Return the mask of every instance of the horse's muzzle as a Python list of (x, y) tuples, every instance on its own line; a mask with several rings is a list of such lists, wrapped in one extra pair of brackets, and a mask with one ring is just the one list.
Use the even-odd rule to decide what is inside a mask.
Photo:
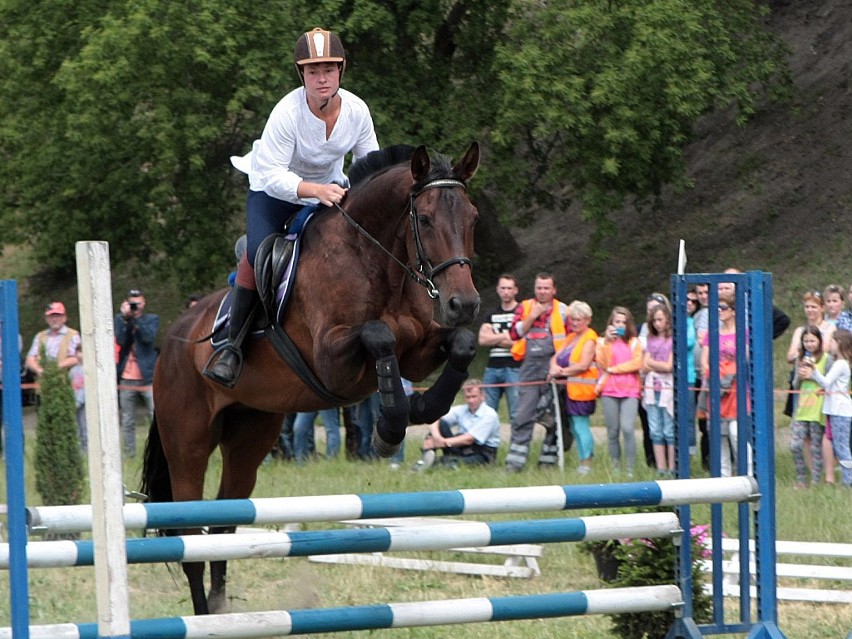
[(455, 327), (464, 326), (472, 323), (478, 315), (480, 306), (480, 297), (478, 294), (468, 295), (458, 295), (450, 296), (445, 302), (442, 297), (441, 306), (445, 324), (450, 327)]

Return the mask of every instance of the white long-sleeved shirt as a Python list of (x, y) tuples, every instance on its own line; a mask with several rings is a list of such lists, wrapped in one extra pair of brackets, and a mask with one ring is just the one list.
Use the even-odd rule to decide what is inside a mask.
[(272, 110), (260, 139), (254, 142), (250, 153), (243, 157), (235, 156), (230, 159), (235, 167), (249, 175), (250, 190), (262, 191), (275, 198), (298, 204), (313, 204), (318, 201), (313, 198), (299, 198), (296, 192), (302, 180), (322, 184), (337, 183), (348, 187), (348, 180), (343, 172), (344, 156), (351, 151), (355, 160), (379, 148), (370, 112), (365, 102), (350, 92), (340, 88), (341, 106), (340, 114), (330, 136), (326, 140), (326, 124), (310, 112), (304, 86), (287, 93)]
[(812, 377), (826, 392), (822, 412), (827, 415), (852, 416), (852, 399), (849, 394), (850, 386), (850, 365), (848, 361), (838, 358), (824, 376), (814, 367)]

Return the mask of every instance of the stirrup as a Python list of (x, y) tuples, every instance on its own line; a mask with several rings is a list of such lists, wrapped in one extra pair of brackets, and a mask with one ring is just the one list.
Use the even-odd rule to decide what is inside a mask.
[[(241, 349), (233, 344), (228, 343), (213, 353), (205, 365), (202, 374), (207, 377), (228, 388), (233, 388), (238, 381), (242, 373), (244, 360)], [(215, 365), (226, 352), (232, 353), (236, 359), (236, 364), (233, 378), (228, 379), (217, 374), (213, 369)]]

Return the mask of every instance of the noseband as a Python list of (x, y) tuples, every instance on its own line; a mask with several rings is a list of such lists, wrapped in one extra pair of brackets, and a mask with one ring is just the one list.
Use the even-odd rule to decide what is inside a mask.
[(346, 221), (365, 237), (396, 261), (406, 272), (409, 277), (425, 288), (430, 298), (435, 299), (440, 295), (433, 282), (434, 277), (449, 267), (455, 265), (471, 265), (471, 260), (466, 257), (453, 257), (434, 267), (426, 254), (420, 236), (420, 226), (415, 205), (416, 198), (427, 190), (434, 188), (454, 188), (458, 187), (467, 190), (464, 182), (454, 179), (436, 179), (426, 184), (416, 191), (412, 191), (409, 196), (408, 213), (418, 262), (416, 270), (399, 260), (345, 211), (339, 204), (334, 204)]

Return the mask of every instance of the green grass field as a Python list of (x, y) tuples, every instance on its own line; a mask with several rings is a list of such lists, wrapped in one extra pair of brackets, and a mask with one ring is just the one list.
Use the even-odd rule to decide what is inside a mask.
[[(302, 558), (233, 561), (229, 565), (229, 594), (231, 611), (243, 611), (329, 607), (365, 604), (568, 591), (603, 587), (596, 576), (593, 559), (574, 544), (547, 545), (540, 561), (543, 576), (529, 580), (493, 578), (312, 563)], [(601, 423), (593, 422), (598, 445), (594, 473), (584, 477), (574, 472), (575, 458), (568, 452), (565, 472), (532, 470), (519, 474), (506, 474), (500, 468), (449, 470), (438, 469), (424, 474), (411, 473), (407, 467), (394, 471), (384, 462), (315, 461), (302, 466), (276, 461), (261, 466), (255, 497), (410, 491), (610, 482), (614, 480), (602, 442)], [(849, 490), (825, 487), (800, 492), (792, 489), (792, 465), (783, 435), (786, 429), (779, 427), (778, 458), (778, 538), (789, 540), (852, 542), (848, 524)], [(29, 573), (32, 624), (95, 621), (94, 572), (90, 567), (65, 569), (34, 569)], [(601, 639), (612, 636), (606, 616), (590, 616), (553, 620), (523, 621), (448, 627), (444, 626), (381, 631), (381, 637), (459, 637), (519, 638), (524, 637)], [(185, 579), (178, 565), (130, 565), (131, 618), (144, 618), (192, 614)], [(852, 626), (852, 609), (845, 606), (781, 603), (779, 624), (788, 638), (831, 639), (843, 638)], [(9, 625), (8, 580), (0, 584), (0, 626)], [(125, 463), (125, 481), (130, 488), (138, 486), (139, 460)], [(556, 513), (535, 513), (487, 517), (481, 519), (542, 518), (561, 516)], [(214, 455), (206, 496), (215, 494), (219, 460)], [(407, 449), (408, 463), (416, 460), (418, 439), (414, 431)], [(452, 553), (413, 553), (409, 556), (449, 559), (462, 558)], [(695, 521), (707, 521), (707, 508), (695, 507)], [(637, 480), (652, 478), (641, 462)], [(40, 501), (30, 485), (27, 496), (33, 506)], [(737, 610), (729, 603), (728, 621), (736, 621)], [(733, 525), (733, 510), (726, 509), (726, 528)], [(564, 514), (570, 517), (595, 513), (578, 511)], [(31, 440), (26, 449), (29, 457), (34, 450)], [(354, 632), (342, 636), (365, 636)]]

